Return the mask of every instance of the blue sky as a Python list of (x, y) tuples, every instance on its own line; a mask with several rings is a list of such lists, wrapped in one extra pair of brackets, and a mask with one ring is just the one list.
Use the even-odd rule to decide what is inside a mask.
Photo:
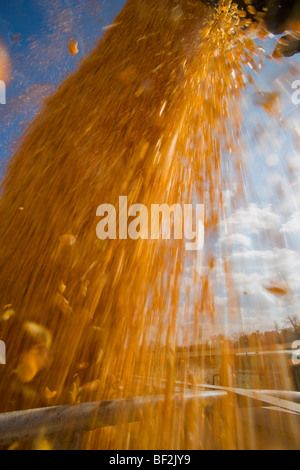
[[(126, 0), (50, 0), (0, 0), (0, 37), (8, 50), (11, 58), (13, 74), (11, 82), (7, 86), (7, 104), (0, 107), (0, 163), (6, 162), (12, 152), (12, 147), (18, 138), (37, 112), (44, 97), (50, 94), (63, 79), (77, 66), (79, 61), (90, 51), (95, 43), (101, 36), (103, 27), (111, 23), (124, 4)], [(67, 45), (70, 37), (75, 37), (79, 43), (79, 54), (74, 57), (70, 56)]]

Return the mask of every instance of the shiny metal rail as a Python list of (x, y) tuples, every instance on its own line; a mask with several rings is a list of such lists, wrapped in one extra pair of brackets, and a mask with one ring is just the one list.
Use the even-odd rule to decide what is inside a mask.
[[(165, 400), (165, 396), (161, 395), (157, 396), (150, 396), (89, 403), (84, 403), (77, 405), (69, 405), (52, 407), (23, 411), (4, 413), (0, 414), (0, 446), (7, 446), (17, 441), (29, 441), (40, 435), (54, 436), (56, 443), (60, 443), (63, 448), (76, 448), (79, 446), (80, 434), (85, 431), (91, 431), (103, 427), (111, 426), (128, 422), (139, 421), (144, 414), (149, 408), (157, 405)], [(211, 407), (215, 401), (227, 396), (226, 391), (200, 391), (196, 393), (177, 394), (172, 398), (177, 405), (182, 405), (192, 401), (201, 401), (206, 408)]]
[[(165, 395), (155, 395), (134, 398), (60, 406), (13, 412), (0, 414), (0, 447), (6, 447), (15, 442), (30, 441), (41, 435), (49, 437), (55, 449), (77, 449), (81, 448), (82, 432), (90, 431), (104, 427), (139, 421), (149, 409), (163, 403), (165, 399)], [(202, 390), (176, 394), (173, 398), (175, 405), (184, 406), (188, 403), (194, 401), (201, 402), (207, 411), (213, 407), (214, 403), (232, 393), (255, 401), (259, 405), (254, 408), (251, 413), (255, 425), (264, 425), (271, 413), (290, 413), (295, 417), (293, 434), (300, 438), (300, 392), (268, 390), (249, 390), (212, 386), (202, 383)], [(248, 413), (247, 408), (241, 410), (247, 420)], [(211, 389), (203, 391), (203, 388)]]
[(256, 400), (260, 401), (269, 405), (277, 407), (279, 409), (285, 410), (300, 415), (300, 404), (290, 400), (291, 397), (299, 399), (299, 392), (287, 391), (265, 390), (256, 390), (237, 388), (217, 386), (214, 386), (206, 384), (199, 384), (199, 387), (207, 388), (211, 390), (217, 391), (224, 391), (238, 395), (249, 399)]

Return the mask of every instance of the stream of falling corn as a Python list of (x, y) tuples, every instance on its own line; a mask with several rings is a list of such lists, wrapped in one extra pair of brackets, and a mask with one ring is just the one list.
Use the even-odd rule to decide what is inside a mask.
[[(248, 19), (226, 0), (213, 10), (197, 0), (129, 0), (92, 53), (46, 102), (38, 116), (29, 127), (6, 171), (0, 203), (0, 298), (6, 313), (2, 315), (1, 338), (6, 342), (9, 361), (0, 384), (0, 407), (2, 412), (49, 406), (163, 394), (162, 402), (147, 406), (136, 422), (120, 424), (84, 434), (82, 446), (86, 449), (233, 449), (254, 448), (263, 436), (253, 435), (253, 428), (240, 422), (235, 395), (230, 395), (216, 403), (208, 415), (204, 402), (173, 400), (180, 381), (182, 395), (204, 380), (190, 372), (188, 347), (178, 363), (178, 344), (200, 344), (203, 338), (202, 317), (208, 314), (213, 329), (217, 325), (214, 284), (212, 276), (215, 260), (209, 241), (216, 236), (223, 208), (223, 192), (229, 185), (221, 157), (224, 152), (235, 149), (242, 122), (239, 99), (245, 86), (245, 68), (256, 70), (256, 46), (245, 30), (252, 31)], [(174, 204), (205, 203), (205, 248), (200, 252), (187, 252), (184, 240), (98, 240), (96, 210), (99, 204), (108, 203), (118, 208), (119, 196), (128, 196), (128, 204)], [(222, 386), (233, 386), (233, 359), (224, 341), (222, 348)], [(223, 262), (229, 295), (228, 316), (236, 315), (230, 266)], [(236, 179), (242, 187), (242, 159), (234, 161)], [(30, 446), (52, 448), (51, 439), (42, 437)], [(71, 53), (78, 46), (74, 41), (69, 47)], [(199, 263), (207, 268), (199, 271)], [(193, 287), (187, 281), (187, 271)]]

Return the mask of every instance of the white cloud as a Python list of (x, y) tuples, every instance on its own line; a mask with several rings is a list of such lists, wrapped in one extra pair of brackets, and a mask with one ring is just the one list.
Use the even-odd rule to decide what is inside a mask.
[(230, 216), (226, 222), (226, 225), (229, 233), (240, 233), (246, 231), (252, 234), (257, 234), (262, 231), (279, 229), (280, 225), (280, 216), (274, 212), (270, 206), (263, 208), (259, 208), (256, 204), (252, 204), (246, 209), (240, 209)]
[(243, 319), (243, 323), (244, 331), (253, 331), (258, 330), (262, 331), (266, 330), (270, 330), (274, 329), (274, 318), (268, 315), (256, 314), (258, 315), (252, 316), (244, 316)]
[(259, 263), (265, 262), (274, 261), (274, 259), (278, 257), (277, 256), (275, 252), (270, 250), (250, 250), (246, 251), (242, 251), (234, 252), (229, 255), (229, 258), (233, 261), (246, 261), (261, 262)]
[[(229, 252), (226, 256), (230, 268), (230, 278), (232, 282), (233, 290), (228, 291), (226, 276), (224, 272), (224, 264), (221, 258), (217, 260), (214, 271), (217, 289), (217, 295), (215, 304), (219, 325), (226, 323), (228, 330), (238, 329), (240, 323), (247, 329), (254, 330), (272, 329), (275, 321), (281, 322), (288, 313), (296, 310), (300, 302), (300, 253), (286, 248), (275, 248), (266, 250), (252, 250), (246, 249)], [(286, 288), (286, 295), (277, 295), (267, 290), (270, 286)], [(234, 317), (228, 315), (228, 300), (237, 309)]]
[(225, 242), (226, 244), (243, 246), (244, 247), (248, 248), (250, 247), (252, 242), (250, 237), (247, 236), (243, 234), (237, 233), (232, 233), (234, 234), (230, 234), (220, 240), (221, 242)]
[(287, 222), (288, 223), (283, 224), (281, 230), (280, 228), (280, 232), (285, 233), (294, 233), (300, 231), (300, 212), (295, 212), (289, 219)]
[[(240, 330), (242, 326), (246, 330), (260, 330), (273, 329), (275, 320), (280, 323), (291, 312), (297, 311), (300, 301), (300, 252), (283, 246), (284, 239), (283, 235), (297, 232), (300, 228), (300, 212), (296, 212), (283, 225), (283, 218), (281, 214), (275, 212), (271, 205), (260, 208), (255, 204), (251, 204), (248, 208), (236, 210), (221, 225), (221, 235), (216, 246), (216, 253), (220, 254), (216, 259), (214, 270), (209, 276), (211, 285), (215, 292), (215, 306), (213, 327), (221, 331), (225, 328), (227, 332)], [(286, 295), (277, 294), (267, 289), (269, 287), (286, 288)], [(202, 312), (201, 325), (205, 328), (210, 321)], [(229, 277), (225, 275), (224, 258), (230, 268)], [(280, 246), (275, 245), (277, 239)]]

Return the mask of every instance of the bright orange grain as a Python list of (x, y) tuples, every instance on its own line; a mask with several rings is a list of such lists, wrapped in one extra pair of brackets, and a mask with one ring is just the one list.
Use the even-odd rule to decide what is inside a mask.
[[(235, 399), (230, 396), (219, 403), (209, 419), (199, 405), (175, 406), (172, 400), (178, 379), (184, 383), (183, 388), (194, 387), (202, 378), (191, 371), (188, 351), (178, 363), (177, 352), (179, 342), (185, 340), (200, 345), (202, 317), (207, 312), (216, 326), (214, 284), (210, 278), (214, 263), (211, 253), (204, 253), (206, 270), (200, 273), (196, 269), (197, 254), (187, 255), (182, 240), (113, 240), (101, 242), (96, 237), (96, 207), (103, 203), (118, 204), (119, 195), (128, 195), (128, 204), (183, 203), (206, 202), (206, 233), (216, 233), (223, 206), (222, 151), (234, 147), (242, 119), (238, 103), (244, 84), (244, 64), (255, 66), (255, 47), (244, 31), (244, 21), (228, 0), (221, 2), (219, 10), (211, 10), (200, 1), (174, 0), (128, 0), (113, 27), (107, 30), (96, 48), (76, 72), (47, 100), (41, 113), (28, 129), (6, 172), (0, 203), (0, 294), (2, 305), (10, 305), (15, 313), (1, 325), (1, 337), (9, 347), (10, 361), (0, 385), (0, 411), (7, 411), (49, 405), (121, 398), (164, 393), (164, 401), (155, 408), (151, 406), (138, 423), (120, 425), (85, 435), (84, 447), (100, 449), (167, 449), (252, 448), (248, 430), (240, 427)], [(223, 385), (232, 386), (233, 355), (224, 341), (222, 367)], [(51, 333), (51, 347), (44, 349), (42, 335), (29, 334), (33, 329), (23, 328), (29, 321)], [(187, 267), (191, 270), (196, 293), (193, 297), (185, 283)], [(230, 267), (225, 266), (228, 290), (233, 290)], [(235, 315), (235, 298), (230, 296), (229, 315)], [(185, 321), (180, 341), (179, 309)], [(180, 291), (185, 288), (185, 306), (180, 305)], [(51, 448), (49, 442), (34, 444), (38, 448)], [(237, 179), (243, 165), (237, 161)]]

